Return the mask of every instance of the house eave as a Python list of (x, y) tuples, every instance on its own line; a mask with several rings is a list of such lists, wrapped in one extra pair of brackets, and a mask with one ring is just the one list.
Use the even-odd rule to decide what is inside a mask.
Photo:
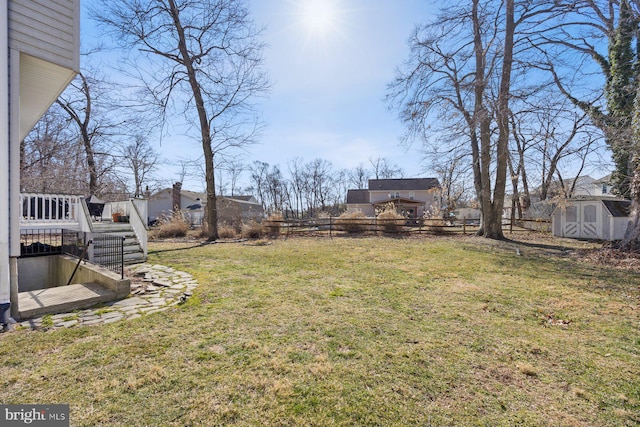
[(20, 53), (20, 122), (19, 139), (23, 140), (39, 120), (46, 112), (77, 74), (74, 70), (22, 53)]

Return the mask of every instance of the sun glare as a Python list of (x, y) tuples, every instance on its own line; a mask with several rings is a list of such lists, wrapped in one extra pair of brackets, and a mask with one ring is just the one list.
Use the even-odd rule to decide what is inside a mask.
[(306, 42), (316, 44), (318, 43), (326, 45), (334, 42), (344, 35), (344, 26), (345, 10), (341, 7), (340, 0), (295, 0), (290, 0), (290, 2), (295, 8), (295, 24), (306, 37)]
[(336, 16), (336, 12), (334, 4), (329, 0), (306, 0), (301, 6), (301, 13), (302, 23), (309, 32), (313, 34), (318, 33), (324, 33), (331, 30), (331, 28), (335, 26)]

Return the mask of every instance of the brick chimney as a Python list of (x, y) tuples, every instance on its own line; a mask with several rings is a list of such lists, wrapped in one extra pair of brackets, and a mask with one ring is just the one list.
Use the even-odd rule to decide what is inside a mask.
[(174, 212), (177, 212), (181, 210), (181, 190), (182, 184), (181, 182), (177, 182), (173, 185), (172, 196), (172, 204)]

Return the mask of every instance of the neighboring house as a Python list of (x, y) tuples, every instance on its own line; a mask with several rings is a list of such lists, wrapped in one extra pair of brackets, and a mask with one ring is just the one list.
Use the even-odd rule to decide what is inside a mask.
[(552, 228), (554, 236), (584, 239), (596, 239), (610, 241), (623, 239), (629, 221), (629, 216), (631, 201), (602, 196), (584, 196), (564, 201), (552, 213)]
[(361, 211), (367, 216), (373, 217), (387, 205), (393, 204), (397, 212), (409, 218), (421, 218), (427, 212), (432, 212), (437, 205), (435, 192), (441, 188), (437, 178), (408, 178), (404, 179), (372, 179), (368, 181), (368, 189), (347, 190), (347, 211)]
[[(530, 206), (523, 211), (523, 217), (530, 219), (549, 219), (556, 207), (562, 200), (566, 200), (566, 196), (573, 187), (573, 192), (569, 195), (569, 199), (580, 197), (609, 197), (616, 198), (612, 192), (611, 175), (605, 176), (599, 179), (595, 179), (587, 175), (563, 180), (562, 185), (559, 180), (554, 180), (549, 187), (546, 199), (541, 201), (541, 188), (539, 187), (532, 190), (530, 194)], [(505, 196), (505, 203), (504, 216), (507, 218), (511, 216), (512, 199), (512, 195)]]
[(550, 199), (556, 196), (563, 196), (573, 189), (569, 196), (571, 198), (583, 196), (595, 196), (616, 197), (612, 193), (612, 186), (610, 182), (611, 174), (596, 180), (589, 175), (563, 180), (563, 190), (559, 181), (555, 181), (550, 185), (548, 198)]
[(610, 174), (608, 175), (596, 180), (594, 180), (593, 185), (595, 187), (593, 191), (595, 196), (599, 196), (616, 197), (612, 192), (613, 188), (612, 189), (611, 176)]
[[(161, 190), (150, 196), (148, 202), (149, 222), (152, 223), (166, 216), (170, 216), (176, 211), (180, 211), (188, 221), (195, 225), (201, 225), (205, 214), (206, 193), (183, 190), (181, 183), (175, 183), (173, 187)], [(218, 219), (220, 223), (238, 224), (244, 221), (253, 220), (260, 221), (264, 216), (264, 210), (261, 204), (252, 196), (217, 196)]]
[(7, 313), (18, 296), (18, 258), (20, 254), (20, 223), (21, 213), (18, 209), (20, 197), (20, 143), (75, 76), (79, 70), (79, 42), (80, 0), (51, 0), (45, 1), (23, 0), (0, 0), (0, 90), (0, 279), (0, 321), (5, 324)]
[(481, 217), (481, 213), (480, 209), (474, 208), (458, 208), (453, 211), (454, 216), (458, 220), (464, 220), (462, 219), (471, 220), (479, 220)]

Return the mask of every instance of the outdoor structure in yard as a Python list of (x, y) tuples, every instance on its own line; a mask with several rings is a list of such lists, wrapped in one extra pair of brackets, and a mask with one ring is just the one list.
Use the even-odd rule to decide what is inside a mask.
[[(152, 223), (164, 217), (170, 217), (175, 212), (181, 212), (185, 219), (194, 225), (201, 225), (205, 214), (206, 193), (196, 192), (181, 189), (183, 188), (180, 182), (174, 184), (172, 188), (167, 188), (159, 191), (149, 197), (148, 205), (149, 215), (149, 222)], [(252, 196), (217, 196), (218, 219), (220, 223), (237, 224), (251, 220), (261, 221), (264, 216), (264, 210), (261, 204)]]
[(17, 315), (11, 304), (18, 301), (18, 258), (20, 254), (20, 223), (21, 213), (19, 209), (20, 185), (20, 143), (75, 76), (79, 69), (79, 42), (80, 0), (51, 0), (45, 1), (23, 0), (0, 0), (0, 90), (0, 311), (2, 323), (6, 325), (8, 310)]
[(629, 220), (629, 213), (631, 202), (627, 200), (601, 196), (599, 197), (581, 197), (567, 200), (557, 206), (552, 215), (552, 228), (554, 236), (584, 239), (594, 239), (610, 241), (623, 239)]
[(368, 183), (368, 189), (348, 190), (347, 197), (347, 211), (360, 211), (369, 217), (375, 216), (389, 204), (393, 204), (397, 212), (408, 218), (422, 218), (426, 212), (433, 212), (437, 205), (437, 191), (441, 188), (437, 178), (408, 178), (406, 179), (371, 179)]

